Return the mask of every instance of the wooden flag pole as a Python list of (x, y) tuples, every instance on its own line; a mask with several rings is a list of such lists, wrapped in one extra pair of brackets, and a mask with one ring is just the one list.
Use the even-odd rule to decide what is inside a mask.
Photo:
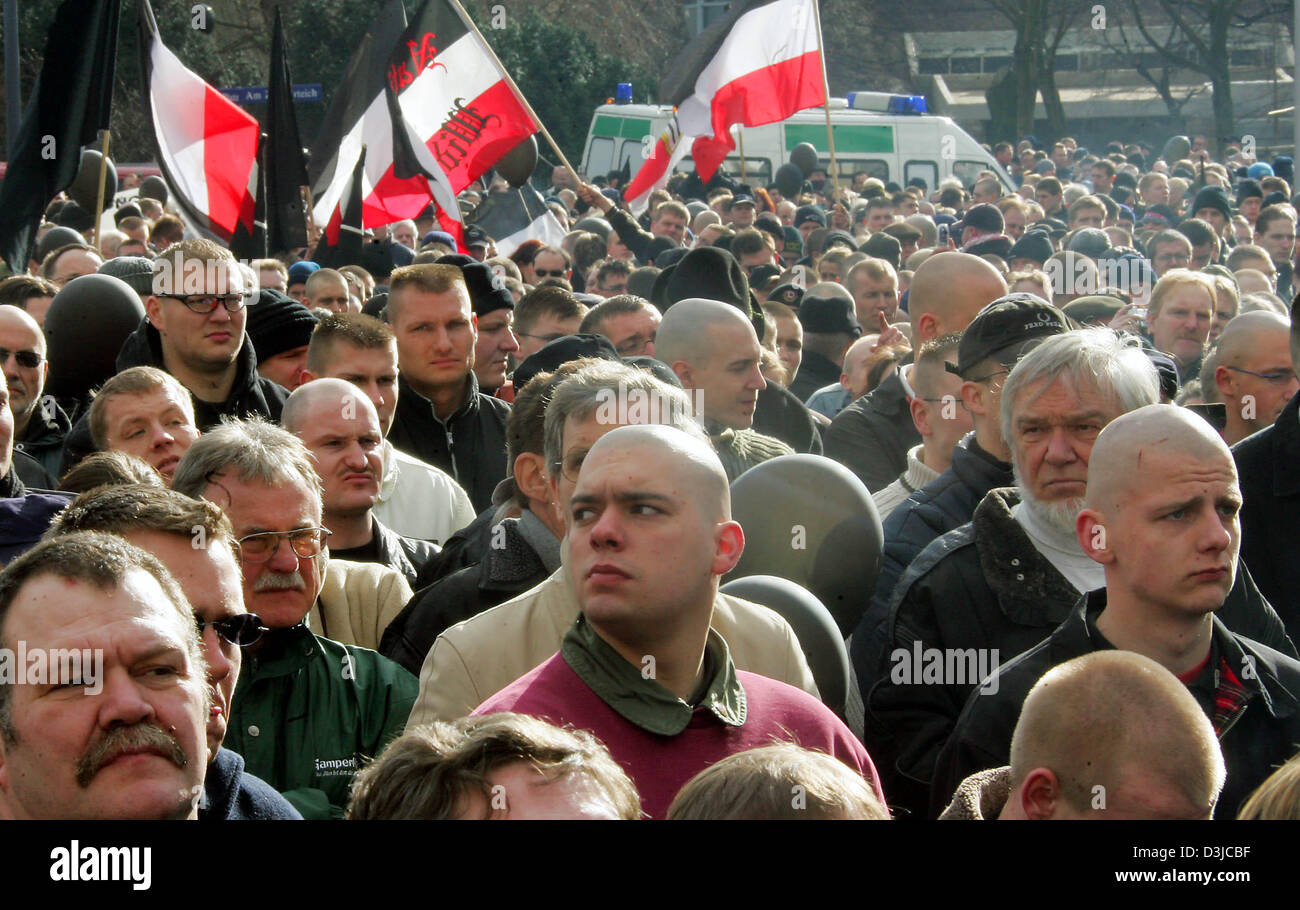
[(738, 149), (740, 160), (740, 173), (742, 182), (747, 183), (746, 161), (745, 157), (743, 137), (743, 125), (737, 128), (738, 144)]
[(576, 171), (567, 159), (509, 73), (477, 27), (464, 10), (458, 0), (449, 0), (464, 24), (473, 32), (497, 66), (509, 86), (534, 122), (573, 180), (575, 189), (582, 183)]
[(833, 202), (833, 195), (837, 189), (837, 167), (830, 108), (829, 104), (830, 96), (818, 0), (813, 0), (813, 9), (817, 33), (818, 46), (824, 90), (824, 105), (830, 161), (830, 171), (828, 175), (831, 183)]
[(111, 129), (106, 129), (102, 131), (103, 144), (97, 191), (97, 198), (93, 226), (91, 246), (99, 247), (99, 226), (104, 204), (104, 184), (106, 177), (111, 135)]

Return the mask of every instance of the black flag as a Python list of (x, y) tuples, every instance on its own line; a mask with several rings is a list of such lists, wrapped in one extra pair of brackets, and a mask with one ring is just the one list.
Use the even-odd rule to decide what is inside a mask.
[(363, 184), (366, 156), (366, 146), (362, 145), (349, 185), (345, 188), (341, 212), (336, 208), (336, 217), (324, 228), (312, 259), (324, 268), (337, 268), (344, 265), (355, 265), (360, 263), (364, 238), (362, 224)]
[(266, 193), (267, 245), (273, 251), (295, 250), (307, 245), (307, 232), (300, 187), (308, 185), (307, 171), (297, 124), (290, 75), (280, 12), (277, 6), (274, 23), (266, 125), (269, 139), (263, 161)]
[(109, 127), (121, 0), (63, 0), (47, 34), (42, 67), (13, 145), (14, 153), (0, 188), (0, 256), (16, 275), (25, 271), (43, 211), (52, 198), (71, 184), (79, 168), (81, 147), (95, 141), (98, 131)]

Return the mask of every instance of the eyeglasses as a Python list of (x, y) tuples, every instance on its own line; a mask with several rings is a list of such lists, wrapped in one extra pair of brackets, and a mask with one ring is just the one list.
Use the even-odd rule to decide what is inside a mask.
[(967, 381), (976, 382), (983, 382), (989, 380), (998, 375), (1009, 374), (1010, 370), (1008, 369), (1002, 369), (980, 377), (973, 377)]
[(184, 295), (162, 294), (157, 296), (178, 300), (193, 312), (203, 315), (211, 314), (218, 306), (223, 305), (228, 313), (235, 313), (245, 306), (246, 298), (242, 295), (233, 294), (227, 295)]
[(206, 621), (196, 618), (199, 633), (201, 637), (208, 626), (213, 627), (219, 637), (227, 643), (241, 647), (246, 647), (257, 642), (266, 630), (258, 614), (246, 613), (213, 621)]
[(1297, 379), (1296, 373), (1292, 370), (1285, 370), (1267, 373), (1261, 373), (1241, 368), (1231, 366), (1227, 366), (1227, 369), (1237, 372), (1252, 375), (1265, 380), (1272, 384), (1281, 386), (1289, 383)]
[(255, 564), (267, 562), (278, 550), (281, 539), (287, 539), (293, 552), (300, 558), (313, 558), (319, 555), (332, 532), (322, 527), (291, 530), (282, 532), (270, 531), (251, 534), (239, 539), (240, 555), (245, 562)]
[(552, 277), (562, 278), (565, 274), (565, 270), (546, 270), (534, 268), (533, 271), (539, 278)]
[(517, 337), (523, 337), (536, 339), (545, 343), (551, 342), (566, 336), (562, 333), (552, 333), (544, 335), (538, 335), (530, 333), (525, 333), (515, 330), (514, 333)]
[(42, 355), (35, 351), (27, 350), (16, 351), (0, 348), (0, 364), (6, 364), (11, 354), (12, 354), (21, 368), (32, 369), (38, 367), (43, 361)]

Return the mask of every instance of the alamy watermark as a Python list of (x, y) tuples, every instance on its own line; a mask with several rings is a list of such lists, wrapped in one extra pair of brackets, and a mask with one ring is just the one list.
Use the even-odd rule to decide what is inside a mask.
[(895, 648), (890, 655), (891, 668), (890, 679), (894, 685), (938, 685), (977, 686), (982, 694), (997, 694), (1000, 680), (995, 672), (1000, 663), (998, 649), (953, 649), (925, 648), (920, 640), (913, 642), (911, 648)]
[(86, 695), (97, 695), (103, 690), (103, 649), (62, 649), (28, 648), (25, 641), (19, 640), (16, 649), (0, 648), (0, 685), (82, 686)]

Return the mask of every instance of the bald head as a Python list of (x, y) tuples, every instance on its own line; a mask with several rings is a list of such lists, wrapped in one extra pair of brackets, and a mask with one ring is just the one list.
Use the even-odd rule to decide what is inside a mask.
[(1010, 745), (1012, 789), (1007, 817), (1034, 816), (1033, 798), (1026, 798), (1026, 781), (1045, 770), (1053, 775), (1064, 811), (1048, 817), (1074, 817), (1102, 809), (1123, 817), (1170, 818), (1209, 817), (1226, 777), (1223, 758), (1211, 723), (1185, 686), (1170, 672), (1151, 659), (1129, 651), (1105, 650), (1079, 657), (1053, 668), (1039, 680), (1026, 698)]
[(1007, 293), (1006, 283), (992, 264), (977, 256), (956, 252), (946, 252), (929, 257), (917, 268), (910, 285), (908, 311), (915, 330), (915, 342), (919, 344), (952, 332), (963, 331), (986, 305)]
[(1242, 268), (1233, 274), (1237, 282), (1240, 296), (1244, 297), (1250, 294), (1273, 291), (1273, 285), (1264, 272), (1253, 268)]
[(655, 357), (669, 365), (682, 360), (695, 366), (705, 363), (711, 358), (718, 334), (742, 332), (745, 327), (758, 343), (752, 324), (737, 307), (719, 301), (699, 298), (688, 298), (673, 304), (664, 315), (656, 334), (655, 343)]
[(1146, 406), (1119, 416), (1106, 425), (1098, 436), (1089, 460), (1086, 507), (1105, 514), (1112, 512), (1129, 497), (1131, 491), (1145, 488), (1158, 478), (1149, 477), (1152, 458), (1173, 453), (1208, 464), (1227, 465), (1235, 477), (1235, 466), (1230, 450), (1206, 420), (1184, 408), (1158, 404)]
[(1227, 366), (1241, 366), (1249, 355), (1269, 340), (1281, 339), (1285, 345), (1290, 335), (1290, 321), (1278, 314), (1268, 311), (1255, 311), (1237, 316), (1228, 322), (1218, 342), (1215, 364)]
[(43, 357), (46, 353), (46, 342), (40, 326), (26, 311), (11, 305), (0, 305), (0, 331), (10, 336), (27, 338), (27, 344), (22, 348), (16, 348), (8, 344), (0, 345), (12, 350), (29, 349), (38, 351)]
[(602, 436), (589, 450), (580, 473), (578, 493), (582, 490), (584, 480), (597, 470), (616, 463), (656, 463), (664, 469), (664, 478), (670, 478), (685, 500), (695, 505), (703, 516), (712, 521), (727, 521), (732, 519), (729, 486), (724, 468), (715, 451), (706, 441), (667, 425), (647, 424), (619, 427)]
[(290, 394), (284, 406), (281, 417), (281, 424), (288, 431), (301, 437), (308, 427), (318, 422), (322, 415), (339, 415), (346, 419), (361, 417), (370, 419), (378, 423), (377, 411), (367, 395), (350, 382), (332, 378), (321, 378), (304, 384)]

